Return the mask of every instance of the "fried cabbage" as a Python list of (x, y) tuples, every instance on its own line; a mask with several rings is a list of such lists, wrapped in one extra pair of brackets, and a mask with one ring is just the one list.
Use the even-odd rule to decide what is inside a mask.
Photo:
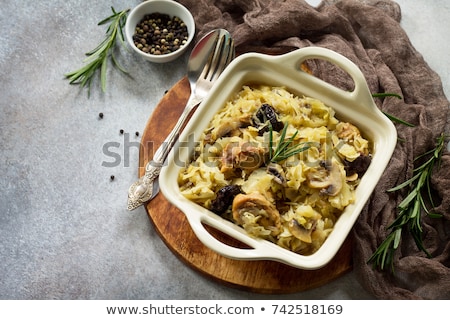
[[(226, 186), (234, 185), (239, 186), (240, 194), (232, 194), (231, 204), (221, 216), (232, 221), (246, 230), (249, 235), (271, 241), (284, 248), (306, 256), (317, 251), (333, 229), (335, 223), (345, 208), (355, 201), (355, 190), (371, 159), (370, 143), (354, 124), (337, 120), (333, 109), (315, 98), (296, 96), (283, 87), (274, 87), (263, 85), (248, 85), (243, 87), (212, 119), (202, 135), (191, 162), (179, 172), (178, 183), (182, 194), (188, 199), (210, 210), (220, 190)], [(304, 150), (277, 158), (272, 157), (276, 151), (283, 146), (287, 149), (302, 145), (308, 146)], [(352, 164), (358, 163), (358, 171), (352, 170)], [(273, 130), (281, 125), (283, 130)], [(266, 113), (260, 112), (263, 105)]]

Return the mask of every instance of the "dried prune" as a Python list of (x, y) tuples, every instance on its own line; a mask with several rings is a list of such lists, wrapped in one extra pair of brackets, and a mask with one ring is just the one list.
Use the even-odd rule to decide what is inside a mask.
[(224, 187), (223, 187), (217, 192), (216, 197), (211, 203), (211, 208), (209, 209), (215, 213), (220, 215), (226, 212), (226, 211), (231, 205), (235, 196), (240, 193), (242, 193), (242, 192), (241, 188), (237, 185), (228, 185)]
[(269, 130), (269, 123), (272, 127), (272, 130), (279, 131), (283, 129), (284, 125), (278, 118), (278, 116), (276, 112), (272, 106), (268, 104), (262, 104), (255, 114), (253, 118), (253, 123), (255, 127), (259, 128), (258, 133), (261, 135)]
[(351, 175), (356, 173), (360, 177), (362, 177), (367, 170), (369, 166), (371, 163), (371, 156), (369, 155), (361, 155), (353, 161), (351, 162), (347, 160), (344, 160), (344, 165), (347, 175), (348, 176), (352, 176)]

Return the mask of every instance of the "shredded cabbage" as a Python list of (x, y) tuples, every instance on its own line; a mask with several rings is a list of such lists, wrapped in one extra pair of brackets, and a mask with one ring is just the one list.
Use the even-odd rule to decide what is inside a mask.
[[(244, 86), (212, 119), (202, 134), (200, 143), (191, 162), (179, 172), (178, 181), (181, 192), (185, 197), (206, 208), (211, 210), (211, 203), (217, 199), (219, 190), (225, 186), (238, 185), (244, 196), (237, 201), (229, 199), (232, 203), (222, 216), (235, 222), (245, 229), (249, 235), (269, 240), (284, 248), (305, 255), (311, 254), (317, 251), (332, 231), (336, 221), (347, 206), (355, 201), (355, 189), (359, 183), (361, 174), (351, 179), (347, 177), (346, 167), (361, 156), (370, 157), (370, 142), (362, 136), (360, 130), (353, 124), (339, 121), (335, 116), (334, 110), (317, 99), (296, 96), (283, 87), (274, 87), (263, 85)], [(310, 148), (275, 164), (270, 164), (273, 168), (269, 171), (269, 132), (260, 132), (253, 119), (255, 114), (262, 104), (269, 104), (275, 112), (279, 120), (287, 126), (286, 140), (295, 135), (294, 144), (311, 143)], [(272, 131), (272, 138), (275, 146), (280, 143), (280, 132)]]

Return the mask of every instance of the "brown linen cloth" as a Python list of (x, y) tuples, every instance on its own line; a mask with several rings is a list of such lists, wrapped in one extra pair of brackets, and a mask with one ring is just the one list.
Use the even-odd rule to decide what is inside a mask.
[[(385, 191), (410, 178), (414, 167), (414, 158), (435, 146), (436, 139), (446, 128), (449, 111), (449, 103), (443, 92), (441, 81), (437, 74), (431, 70), (420, 54), (414, 48), (400, 25), (401, 9), (396, 2), (388, 0), (347, 0), (323, 1), (318, 8), (313, 8), (302, 0), (179, 0), (193, 12), (199, 37), (214, 28), (225, 28), (229, 30), (236, 42), (238, 54), (252, 51), (276, 54), (308, 46), (320, 46), (334, 50), (347, 57), (360, 67), (366, 78), (372, 93), (393, 92), (402, 95), (403, 101), (395, 98), (375, 99), (379, 109), (417, 125), (413, 128), (402, 125), (396, 125), (400, 139), (390, 163), (353, 229), (354, 240), (354, 269), (362, 285), (376, 297), (382, 299), (450, 299), (450, 156), (447, 151), (443, 157), (441, 166), (434, 171), (432, 180), (433, 190), (436, 196), (436, 211), (444, 216), (441, 220), (424, 217), (424, 246), (434, 257), (429, 259), (417, 249), (407, 230), (395, 257), (395, 274), (377, 271), (367, 264), (368, 259), (387, 234), (386, 228), (396, 217), (398, 204), (405, 196), (405, 192), (389, 193)], [(312, 66), (314, 74), (339, 87), (352, 88), (351, 80), (337, 70), (331, 71), (323, 65)]]

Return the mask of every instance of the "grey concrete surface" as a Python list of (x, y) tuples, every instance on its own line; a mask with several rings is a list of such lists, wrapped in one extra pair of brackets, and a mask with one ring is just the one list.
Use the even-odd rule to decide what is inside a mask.
[[(205, 278), (179, 261), (164, 244), (156, 233), (143, 208), (130, 213), (126, 209), (127, 188), (137, 177), (139, 137), (134, 136), (136, 131), (142, 132), (153, 109), (165, 92), (185, 74), (187, 55), (175, 62), (164, 65), (151, 64), (122, 49), (117, 56), (129, 72), (128, 76), (109, 68), (107, 92), (102, 94), (95, 83), (89, 98), (86, 90), (68, 84), (63, 75), (81, 66), (84, 53), (94, 48), (103, 37), (104, 29), (96, 24), (109, 14), (111, 5), (120, 10), (137, 5), (141, 1), (101, 1), (61, 0), (23, 1), (3, 0), (0, 11), (0, 177), (0, 299), (372, 299), (371, 295), (360, 286), (352, 272), (328, 284), (309, 291), (286, 295), (262, 295), (228, 288)], [(449, 55), (450, 5), (448, 0), (401, 0), (404, 26), (412, 41), (428, 62), (441, 76), (449, 97)], [(101, 111), (104, 115), (102, 120), (98, 116)]]

